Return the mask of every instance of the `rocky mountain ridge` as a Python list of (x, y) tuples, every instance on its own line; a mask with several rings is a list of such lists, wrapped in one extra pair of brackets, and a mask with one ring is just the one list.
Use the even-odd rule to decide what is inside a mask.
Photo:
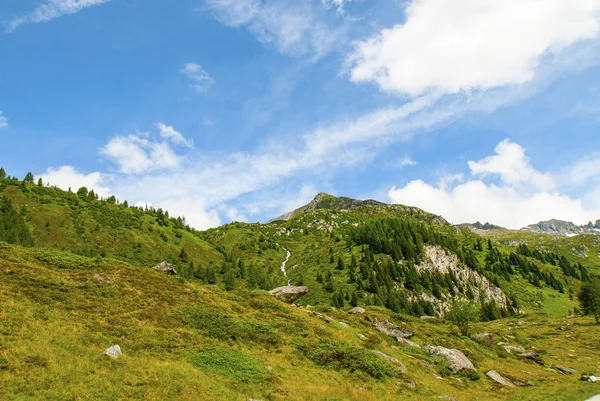
[(546, 221), (542, 221), (538, 223), (527, 226), (521, 229), (521, 231), (526, 231), (540, 233), (555, 234), (565, 236), (571, 236), (589, 233), (600, 234), (600, 220), (598, 220), (594, 223), (590, 222), (585, 225), (579, 226), (571, 222), (564, 221), (562, 220), (553, 219)]

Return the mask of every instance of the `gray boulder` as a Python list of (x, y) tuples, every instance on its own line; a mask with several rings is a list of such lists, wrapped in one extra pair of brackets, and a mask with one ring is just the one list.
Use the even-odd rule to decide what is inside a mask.
[(495, 337), (493, 334), (484, 332), (485, 333), (474, 334), (471, 338), (478, 343), (484, 345), (492, 345), (495, 341)]
[(453, 373), (456, 373), (466, 369), (474, 370), (475, 368), (473, 364), (461, 351), (454, 349), (450, 349), (442, 347), (436, 346), (427, 346), (423, 348), (427, 352), (432, 356), (439, 356), (443, 358), (448, 362)]
[(305, 286), (288, 286), (284, 287), (280, 287), (270, 291), (271, 295), (285, 301), (289, 303), (293, 302), (301, 297), (305, 295), (309, 292), (309, 288)]
[(365, 309), (361, 307), (356, 307), (352, 309), (347, 313), (352, 314), (362, 314), (366, 313), (366, 309)]
[(501, 375), (497, 372), (495, 370), (491, 370), (484, 374), (497, 383), (507, 387), (515, 387), (513, 383), (508, 379)]
[(119, 345), (115, 345), (111, 347), (110, 347), (103, 351), (103, 355), (109, 356), (110, 358), (117, 359), (123, 354)]
[(174, 275), (177, 273), (175, 269), (172, 264), (170, 264), (165, 261), (164, 261), (153, 267), (152, 268), (152, 269), (172, 275)]
[(406, 339), (410, 338), (415, 335), (413, 331), (407, 327), (402, 327), (394, 325), (384, 318), (377, 318), (375, 321), (374, 328), (379, 331), (399, 341), (402, 339)]
[(397, 359), (382, 352), (374, 350), (373, 353), (384, 359), (397, 366), (399, 370), (403, 373), (407, 372), (406, 371), (406, 368), (402, 362)]

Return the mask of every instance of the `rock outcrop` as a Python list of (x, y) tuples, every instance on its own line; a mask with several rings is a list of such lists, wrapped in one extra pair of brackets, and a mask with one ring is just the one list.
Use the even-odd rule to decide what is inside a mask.
[(309, 292), (309, 288), (305, 286), (287, 286), (285, 287), (280, 287), (270, 291), (271, 295), (289, 303), (293, 302), (301, 297), (305, 295)]
[(574, 369), (566, 367), (559, 365), (554, 365), (553, 368), (566, 375), (571, 375), (576, 372), (575, 371)]
[(174, 275), (177, 273), (175, 269), (172, 264), (168, 263), (164, 261), (153, 267), (152, 268), (152, 269), (172, 275)]
[(364, 308), (360, 307), (356, 307), (352, 309), (347, 313), (352, 314), (362, 314), (366, 313), (366, 310)]
[(374, 328), (379, 331), (399, 341), (410, 338), (414, 335), (414, 331), (407, 327), (403, 327), (395, 325), (390, 322), (385, 318), (377, 318), (375, 321)]
[(457, 373), (463, 370), (469, 369), (474, 370), (475, 368), (472, 362), (460, 351), (456, 349), (450, 349), (438, 346), (427, 346), (423, 348), (427, 352), (432, 356), (440, 356), (448, 362), (453, 373)]
[[(509, 305), (509, 300), (502, 290), (490, 283), (488, 279), (481, 275), (477, 272), (463, 265), (455, 254), (449, 253), (440, 246), (425, 245), (424, 249), (425, 253), (424, 261), (416, 267), (418, 271), (426, 270), (431, 271), (436, 271), (442, 274), (453, 274), (463, 286), (465, 288), (470, 287), (475, 297), (474, 301), (479, 303), (481, 294), (484, 300), (488, 302), (492, 300), (501, 308), (507, 308)], [(413, 302), (420, 299), (426, 301), (431, 302), (435, 311), (437, 316), (444, 316), (455, 300), (467, 300), (466, 296), (460, 293), (459, 288), (455, 287), (454, 291), (457, 295), (452, 297), (448, 294), (442, 294), (441, 299), (425, 293), (418, 295), (410, 295), (409, 300)]]
[(489, 371), (484, 374), (497, 383), (507, 387), (515, 387), (513, 383), (511, 381), (494, 370)]

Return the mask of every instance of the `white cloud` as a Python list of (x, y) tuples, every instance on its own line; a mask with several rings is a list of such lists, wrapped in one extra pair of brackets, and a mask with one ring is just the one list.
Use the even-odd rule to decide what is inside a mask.
[(48, 168), (45, 173), (36, 175), (41, 178), (42, 178), (43, 182), (52, 186), (56, 186), (64, 190), (68, 190), (70, 187), (75, 193), (80, 187), (85, 187), (89, 190), (93, 190), (100, 196), (105, 197), (111, 195), (111, 190), (106, 186), (106, 182), (110, 180), (110, 177), (105, 174), (97, 172), (86, 174), (80, 173), (71, 166), (63, 166), (56, 168)]
[(181, 165), (181, 159), (170, 147), (167, 143), (154, 142), (148, 139), (135, 135), (130, 135), (126, 136), (117, 136), (111, 139), (105, 147), (100, 150), (101, 154), (107, 157), (112, 161), (117, 164), (121, 172), (127, 174), (138, 174), (146, 171), (153, 170), (175, 169)]
[(169, 140), (178, 145), (181, 145), (189, 147), (193, 147), (193, 141), (191, 140), (188, 141), (181, 133), (177, 131), (174, 127), (166, 125), (163, 123), (159, 122), (154, 125), (159, 129), (161, 137), (165, 139)]
[(532, 80), (543, 58), (560, 52), (567, 47), (577, 42), (597, 37), (600, 33), (600, 3), (596, 0), (478, 0), (413, 0), (406, 9), (406, 22), (381, 31), (379, 35), (358, 43), (348, 61), (351, 68), (351, 79), (355, 82), (376, 82), (382, 90), (418, 95), (431, 90), (440, 93), (450, 93), (522, 84)]
[(245, 26), (263, 43), (275, 46), (279, 52), (292, 55), (303, 56), (310, 54), (316, 59), (331, 51), (344, 35), (343, 29), (330, 27), (326, 22), (326, 15), (321, 14), (320, 11), (326, 11), (323, 7), (317, 8), (307, 1), (287, 0), (270, 1), (250, 0), (245, 1), (233, 0), (207, 0), (206, 2), (218, 20), (226, 25), (234, 27)]
[(8, 127), (8, 119), (4, 116), (2, 111), (0, 109), (0, 129)]
[(469, 167), (473, 175), (484, 176), (498, 174), (503, 182), (510, 185), (533, 184), (539, 189), (548, 190), (552, 189), (555, 185), (553, 177), (549, 174), (540, 172), (536, 170), (531, 166), (529, 157), (526, 156), (524, 148), (508, 139), (506, 139), (498, 144), (495, 149), (496, 155), (489, 156), (477, 162), (473, 161), (468, 162)]
[[(518, 145), (504, 140), (496, 149), (498, 154), (476, 162), (469, 162), (472, 175), (499, 174), (503, 185), (490, 184), (480, 180), (472, 180), (460, 183), (462, 176), (453, 176), (447, 180), (442, 180), (436, 187), (419, 180), (412, 181), (402, 188), (393, 188), (387, 193), (392, 202), (419, 207), (427, 211), (441, 215), (453, 223), (459, 223), (481, 221), (501, 225), (508, 228), (517, 229), (536, 222), (553, 218), (576, 222), (581, 224), (600, 218), (600, 204), (586, 205), (583, 201), (558, 192), (550, 192), (547, 180), (552, 180), (551, 176), (538, 172), (532, 168), (522, 148)], [(499, 163), (500, 158), (504, 164)]]
[(567, 169), (567, 171), (563, 178), (565, 185), (581, 186), (588, 184), (591, 180), (600, 178), (600, 153), (595, 153), (584, 158), (575, 163)]
[(6, 25), (6, 29), (8, 32), (12, 32), (22, 25), (27, 24), (46, 22), (62, 16), (76, 13), (85, 8), (101, 5), (109, 2), (112, 0), (48, 0), (30, 12), (12, 20)]
[(215, 210), (206, 210), (204, 206), (204, 202), (202, 198), (196, 197), (186, 197), (175, 199), (175, 198), (162, 201), (156, 204), (155, 207), (168, 210), (171, 216), (179, 216), (184, 217), (187, 224), (197, 229), (202, 230), (218, 226), (222, 224), (217, 211)]
[(395, 161), (391, 163), (392, 166), (401, 168), (409, 166), (416, 166), (418, 163), (408, 156), (404, 156), (404, 157)]
[(197, 64), (193, 63), (186, 63), (183, 68), (180, 72), (191, 80), (192, 82), (189, 86), (197, 92), (205, 92), (209, 87), (213, 85), (214, 79), (205, 71), (203, 67)]

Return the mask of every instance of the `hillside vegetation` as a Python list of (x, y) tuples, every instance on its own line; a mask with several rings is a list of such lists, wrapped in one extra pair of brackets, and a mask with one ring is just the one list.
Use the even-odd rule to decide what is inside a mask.
[[(439, 217), (414, 208), (344, 200), (340, 203), (330, 196), (286, 220), (277, 220), (267, 225), (236, 223), (199, 233), (161, 210), (134, 208), (113, 198), (102, 199), (82, 188), (73, 193), (11, 178), (0, 178), (0, 396), (3, 400), (199, 399), (214, 400), (336, 400), (435, 399), (443, 395), (465, 401), (492, 397), (509, 400), (580, 400), (600, 392), (599, 385), (578, 380), (581, 374), (599, 373), (600, 349), (594, 317), (576, 316), (580, 288), (600, 272), (597, 259), (578, 256), (566, 244), (553, 246), (520, 238), (482, 237), (466, 229), (457, 229)], [(473, 303), (479, 316), (469, 331), (485, 336), (461, 336), (457, 328), (443, 319), (446, 311), (458, 300)], [(288, 282), (309, 287), (309, 292), (290, 306), (266, 292)], [(428, 345), (460, 350), (474, 366), (457, 370), (445, 359), (430, 352)], [(165, 260), (178, 271), (174, 277), (150, 268)], [(119, 343), (124, 354), (116, 360), (101, 354), (106, 348)], [(502, 386), (483, 374), (493, 369), (514, 385)], [(556, 365), (575, 369), (574, 375), (561, 374)], [(364, 313), (348, 314), (354, 306), (364, 307)], [(279, 268), (290, 252), (285, 273)], [(598, 245), (586, 242), (590, 254)]]

